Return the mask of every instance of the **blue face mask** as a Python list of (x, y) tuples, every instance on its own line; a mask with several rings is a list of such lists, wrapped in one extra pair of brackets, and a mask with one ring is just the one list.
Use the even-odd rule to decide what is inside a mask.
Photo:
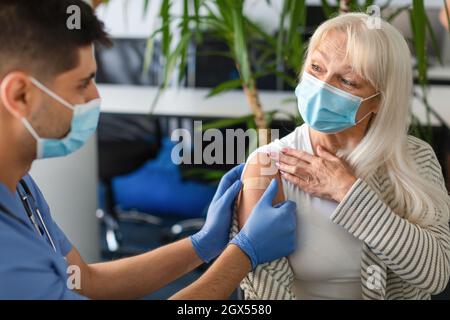
[(299, 111), (303, 119), (311, 128), (324, 133), (336, 133), (355, 126), (372, 113), (370, 112), (356, 123), (356, 116), (362, 102), (370, 99), (381, 94), (377, 93), (364, 99), (339, 89), (320, 80), (306, 72), (304, 72), (302, 79), (295, 91), (298, 101), (298, 105)]
[(51, 97), (66, 107), (72, 110), (73, 114), (70, 131), (67, 136), (61, 139), (53, 139), (41, 138), (31, 126), (27, 119), (21, 118), (24, 125), (37, 142), (37, 159), (59, 157), (68, 155), (80, 149), (93, 135), (96, 131), (100, 114), (100, 109), (101, 99), (95, 99), (85, 104), (73, 105), (67, 102), (35, 79), (31, 78), (32, 83)]

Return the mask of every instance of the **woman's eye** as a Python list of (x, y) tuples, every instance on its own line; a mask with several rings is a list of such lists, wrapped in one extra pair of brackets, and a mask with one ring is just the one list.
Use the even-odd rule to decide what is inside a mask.
[(341, 79), (342, 83), (348, 86), (355, 87), (355, 83), (354, 83), (349, 80), (342, 78)]
[(311, 67), (314, 71), (318, 72), (322, 69), (316, 64), (312, 64)]

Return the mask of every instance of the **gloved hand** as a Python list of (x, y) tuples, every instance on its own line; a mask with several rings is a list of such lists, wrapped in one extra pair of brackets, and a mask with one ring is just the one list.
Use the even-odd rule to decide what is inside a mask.
[(291, 201), (286, 201), (273, 207), (272, 203), (278, 191), (278, 185), (277, 180), (273, 179), (262, 197), (253, 210), (245, 225), (230, 243), (236, 245), (243, 251), (244, 251), (251, 261), (253, 271), (259, 264), (272, 261), (282, 257), (290, 255), (295, 249), (296, 245), (296, 204)]
[(206, 221), (202, 229), (197, 233), (190, 237), (195, 250), (200, 258), (205, 262), (209, 262), (220, 254), (227, 245), (229, 241), (229, 234), (233, 210), (235, 199), (241, 189), (242, 185), (240, 179), (244, 166), (245, 165), (241, 164), (230, 171), (222, 178), (215, 195), (208, 210)]

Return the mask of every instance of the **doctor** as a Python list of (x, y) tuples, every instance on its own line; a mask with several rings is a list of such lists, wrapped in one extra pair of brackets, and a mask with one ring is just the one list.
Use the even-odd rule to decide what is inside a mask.
[[(241, 188), (240, 178), (242, 165), (225, 175), (212, 202), (203, 229), (191, 237), (138, 256), (116, 261), (96, 264), (86, 264), (79, 253), (52, 219), (48, 205), (32, 178), (27, 174), (34, 160), (68, 155), (82, 147), (95, 131), (100, 113), (99, 95), (94, 82), (96, 65), (92, 46), (97, 43), (109, 45), (109, 41), (101, 23), (94, 14), (91, 8), (80, 0), (1, 0), (0, 5), (0, 108), (0, 299), (132, 299), (142, 297), (162, 287), (205, 262), (218, 257), (216, 261), (200, 279), (174, 296), (178, 299), (226, 299), (250, 270), (261, 264), (289, 254), (294, 250), (296, 225), (294, 204), (289, 201), (273, 207), (272, 202), (278, 189), (275, 180), (269, 187), (246, 224), (237, 236), (229, 243), (228, 235), (234, 201)], [(69, 30), (66, 26), (67, 6), (77, 4), (81, 9), (81, 30)], [(68, 286), (68, 270), (71, 266), (80, 269), (80, 287), (73, 290)]]

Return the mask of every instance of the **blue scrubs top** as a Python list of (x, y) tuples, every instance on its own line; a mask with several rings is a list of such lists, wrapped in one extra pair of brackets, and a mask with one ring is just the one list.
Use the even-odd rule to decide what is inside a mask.
[(68, 274), (67, 270), (68, 266), (65, 257), (72, 250), (72, 245), (64, 234), (51, 217), (50, 210), (41, 192), (31, 177), (27, 175), (24, 179), (34, 198), (44, 221), (56, 247), (56, 253), (51, 245), (46, 236), (40, 236), (28, 217), (21, 200), (17, 192), (13, 193), (4, 185), (0, 182), (0, 203), (24, 223), (19, 221), (0, 209), (0, 299), (82, 299), (83, 297), (69, 289), (67, 285)]

